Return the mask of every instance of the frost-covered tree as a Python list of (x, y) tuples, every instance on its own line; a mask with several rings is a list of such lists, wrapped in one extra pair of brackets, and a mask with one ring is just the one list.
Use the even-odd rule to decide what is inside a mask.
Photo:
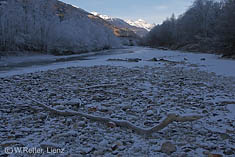
[(120, 42), (114, 35), (112, 31), (101, 23), (93, 19), (89, 18), (89, 13), (88, 13), (81, 9), (76, 8), (70, 5), (54, 0), (7, 0), (5, 5), (0, 5), (0, 51), (14, 51), (21, 50), (46, 52), (51, 52), (59, 54), (68, 53), (78, 53), (93, 50), (100, 50), (106, 48), (116, 47), (120, 46)]
[(220, 40), (224, 43), (224, 47), (226, 55), (235, 55), (235, 0), (225, 0), (223, 6), (221, 15), (219, 19), (218, 30)]
[(230, 54), (234, 54), (235, 48), (235, 0), (226, 0), (222, 1), (208, 0), (195, 0), (192, 6), (183, 14), (176, 19), (173, 17), (164, 21), (162, 24), (157, 26), (150, 31), (145, 40), (145, 45), (156, 46), (166, 46), (174, 48), (191, 48), (188, 50), (203, 51), (226, 52)]

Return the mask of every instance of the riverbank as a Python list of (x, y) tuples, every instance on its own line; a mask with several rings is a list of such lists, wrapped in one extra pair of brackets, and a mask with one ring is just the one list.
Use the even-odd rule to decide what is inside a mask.
[[(47, 146), (64, 149), (63, 154), (56, 154), (61, 156), (74, 155), (91, 155), (112, 156), (116, 155), (125, 156), (163, 156), (167, 154), (178, 156), (202, 156), (205, 154), (218, 154), (230, 156), (234, 156), (235, 134), (234, 129), (235, 125), (234, 120), (234, 113), (231, 109), (235, 104), (235, 77), (229, 77), (219, 76), (214, 73), (209, 73), (193, 69), (178, 67), (169, 62), (164, 64), (168, 66), (157, 67), (147, 66), (140, 67), (102, 66), (80, 67), (73, 67), (11, 76), (0, 79), (0, 110), (2, 127), (0, 132), (1, 154), (4, 154), (4, 148), (8, 146), (20, 146), (41, 148)], [(139, 135), (132, 131), (112, 124), (108, 125), (73, 116), (67, 117), (51, 114), (34, 103), (29, 99), (34, 99), (59, 110), (66, 110), (81, 111), (88, 114), (116, 119), (129, 121), (140, 127), (146, 128), (156, 125), (170, 113), (175, 113), (181, 115), (199, 115), (203, 118), (195, 122), (176, 123), (172, 123), (160, 132), (154, 133), (151, 137), (146, 137)], [(163, 149), (163, 144), (169, 141), (167, 147)]]

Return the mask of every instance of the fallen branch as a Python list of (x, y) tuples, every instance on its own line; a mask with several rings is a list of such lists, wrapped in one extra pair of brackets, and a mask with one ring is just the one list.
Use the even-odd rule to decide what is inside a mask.
[(84, 117), (93, 121), (96, 121), (104, 123), (108, 123), (112, 122), (116, 124), (118, 126), (130, 129), (134, 131), (139, 134), (144, 135), (149, 135), (155, 132), (157, 132), (163, 129), (173, 122), (190, 122), (201, 119), (202, 117), (197, 115), (189, 116), (181, 116), (174, 114), (169, 114), (160, 124), (150, 128), (143, 128), (136, 126), (128, 121), (122, 120), (116, 120), (105, 117), (101, 117), (88, 114), (82, 112), (68, 111), (70, 110), (66, 111), (57, 110), (44, 104), (33, 99), (28, 98), (31, 100), (36, 104), (40, 105), (42, 107), (52, 113), (57, 115), (66, 116), (77, 116)]

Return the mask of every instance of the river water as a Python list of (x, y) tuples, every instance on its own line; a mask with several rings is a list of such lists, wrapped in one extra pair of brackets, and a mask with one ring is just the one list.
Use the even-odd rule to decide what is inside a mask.
[[(201, 70), (209, 72), (213, 72), (219, 75), (228, 76), (235, 76), (235, 60), (224, 59), (220, 59), (218, 55), (198, 53), (188, 53), (177, 51), (166, 51), (162, 50), (143, 47), (127, 47), (120, 49), (108, 50), (97, 52), (92, 52), (84, 54), (77, 55), (63, 56), (41, 55), (10, 57), (0, 58), (0, 77), (5, 77), (9, 76), (35, 72), (39, 71), (43, 71), (69, 67), (88, 66), (104, 65), (119, 66), (129, 67), (142, 66), (166, 66), (165, 62), (153, 62), (147, 61), (153, 58), (159, 59), (163, 59), (171, 61), (181, 62), (188, 63), (183, 65), (175, 65), (178, 66), (183, 66), (187, 67), (187, 65), (192, 64), (197, 68)], [(137, 62), (113, 61), (109, 61), (109, 59), (130, 59), (137, 58), (141, 59), (141, 61)]]

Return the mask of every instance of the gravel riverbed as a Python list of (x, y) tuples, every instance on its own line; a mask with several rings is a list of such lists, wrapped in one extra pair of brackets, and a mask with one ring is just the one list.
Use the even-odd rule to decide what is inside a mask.
[[(152, 67), (150, 66), (129, 68), (114, 66), (73, 67), (69, 68), (45, 71), (7, 77), (0, 79), (0, 155), (7, 155), (6, 148), (20, 147), (35, 148), (50, 148), (58, 152), (47, 152), (43, 154), (17, 153), (13, 152), (10, 156), (114, 156), (174, 156), (178, 157), (193, 156), (209, 156), (215, 154), (231, 157), (235, 155), (235, 113), (230, 109), (235, 107), (235, 78), (231, 77), (226, 77), (193, 69), (170, 66), (162, 67)], [(73, 116), (74, 117), (65, 117), (52, 114), (32, 102), (28, 97), (34, 99), (59, 110), (67, 110), (82, 111), (94, 115), (122, 120), (127, 120), (140, 127), (147, 128), (156, 125), (170, 113), (175, 113), (181, 115), (200, 115), (204, 117), (197, 121), (192, 122), (178, 123), (174, 122), (161, 131), (147, 137), (139, 135), (131, 130), (119, 127), (114, 124), (105, 124), (91, 121), (85, 118)]]

